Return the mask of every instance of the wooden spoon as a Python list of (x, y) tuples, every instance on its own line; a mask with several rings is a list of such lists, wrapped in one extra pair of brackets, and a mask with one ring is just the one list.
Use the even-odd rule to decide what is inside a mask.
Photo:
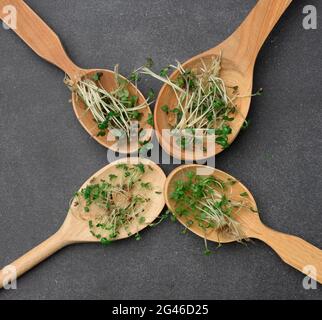
[[(284, 12), (293, 0), (259, 0), (257, 4), (246, 19), (236, 31), (227, 39), (216, 47), (198, 55), (183, 63), (184, 69), (200, 69), (201, 63), (201, 58), (207, 64), (216, 56), (222, 54), (222, 67), (221, 76), (224, 80), (227, 86), (232, 87), (238, 86), (240, 96), (246, 98), (239, 98), (236, 102), (238, 113), (231, 124), (232, 132), (229, 136), (229, 143), (232, 143), (238, 134), (247, 116), (249, 110), (251, 99), (253, 80), (253, 71), (257, 56), (264, 42)], [(187, 150), (183, 151), (169, 136), (167, 132), (170, 128), (168, 121), (168, 117), (161, 107), (167, 105), (172, 109), (177, 103), (173, 90), (169, 85), (165, 84), (162, 88), (157, 99), (154, 114), (154, 120), (157, 137), (163, 149), (169, 154), (179, 159), (194, 160), (199, 160), (208, 158), (220, 153), (224, 149), (220, 146), (214, 144), (207, 152)], [(178, 75), (178, 71), (175, 71), (169, 78), (174, 81)]]
[[(74, 199), (69, 210), (67, 217), (62, 226), (55, 234), (17, 260), (10, 264), (10, 267), (14, 267), (16, 272), (16, 277), (20, 276), (65, 246), (76, 243), (98, 242), (99, 240), (90, 233), (88, 220), (91, 218), (84, 216), (84, 205), (77, 205)], [(119, 236), (114, 240), (124, 239), (129, 237), (129, 232), (135, 234), (150, 225), (158, 216), (164, 207), (165, 203), (164, 198), (162, 193), (166, 177), (160, 167), (150, 160), (141, 158), (124, 158), (108, 165), (95, 174), (84, 183), (80, 190), (91, 184), (99, 182), (102, 179), (107, 179), (110, 174), (120, 175), (120, 171), (116, 167), (117, 164), (123, 163), (132, 164), (143, 163), (146, 167), (142, 181), (153, 184), (153, 190), (144, 190), (145, 196), (151, 199), (145, 209), (144, 214), (145, 220), (143, 224), (137, 221), (133, 222), (127, 230), (121, 229)], [(0, 273), (0, 289), (4, 284), (4, 280), (7, 284), (7, 280), (14, 276), (14, 274), (8, 274), (5, 267)], [(94, 210), (101, 210), (97, 208), (91, 208), (91, 213)]]
[[(253, 238), (261, 240), (270, 246), (282, 259), (285, 262), (296, 269), (312, 277), (310, 266), (314, 267), (316, 271), (316, 280), (322, 284), (322, 251), (309, 243), (297, 237), (275, 231), (267, 227), (262, 223), (258, 214), (253, 212), (249, 208), (245, 208), (235, 215), (235, 219), (240, 223), (245, 238)], [(168, 177), (165, 184), (164, 194), (168, 208), (173, 212), (175, 212), (176, 205), (175, 201), (171, 199), (171, 194), (174, 190), (175, 186), (175, 181), (181, 180), (185, 180), (187, 172), (191, 171), (195, 172), (199, 175), (203, 175), (208, 176), (212, 175), (221, 180), (226, 181), (230, 179), (238, 182), (232, 186), (232, 191), (231, 198), (238, 196), (246, 191), (253, 210), (257, 210), (257, 206), (255, 201), (249, 190), (241, 183), (231, 176), (226, 173), (208, 166), (196, 165), (183, 165), (174, 170)], [(223, 232), (219, 233), (216, 229), (211, 229), (205, 234), (204, 230), (195, 223), (192, 225), (188, 223), (189, 217), (177, 217), (180, 222), (194, 233), (201, 237), (215, 242), (226, 243), (239, 240)]]
[[(98, 72), (103, 74), (101, 81), (104, 88), (109, 91), (113, 91), (116, 87), (115, 75), (114, 71), (98, 69), (85, 70), (80, 68), (73, 63), (67, 55), (58, 37), (36, 13), (22, 0), (0, 0), (0, 18), (5, 21), (6, 16), (4, 8), (9, 5), (14, 6), (17, 13), (17, 28), (13, 30), (30, 48), (42, 58), (55, 65), (67, 74), (72, 81), (76, 82), (83, 76), (91, 76)], [(130, 153), (138, 150), (139, 145), (136, 140), (130, 145), (118, 145), (115, 140), (105, 137), (97, 136), (98, 131), (97, 124), (93, 119), (91, 112), (85, 112), (85, 105), (73, 92), (72, 99), (74, 111), (83, 128), (98, 142), (102, 145), (114, 151), (118, 151), (122, 153)], [(140, 127), (144, 129), (148, 129), (144, 140), (150, 140), (152, 133), (152, 127), (147, 123), (148, 115), (152, 113), (142, 94), (133, 84), (129, 83), (128, 88), (130, 94), (138, 96), (138, 104), (146, 103), (146, 108), (142, 109), (142, 117), (140, 121)]]

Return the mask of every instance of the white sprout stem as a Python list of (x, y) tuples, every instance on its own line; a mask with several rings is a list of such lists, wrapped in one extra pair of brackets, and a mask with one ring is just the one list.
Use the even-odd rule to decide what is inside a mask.
[[(146, 101), (138, 105), (131, 106), (129, 102), (124, 103), (117, 97), (121, 90), (126, 90), (127, 80), (119, 76), (118, 71), (118, 65), (115, 68), (115, 80), (118, 86), (115, 90), (109, 92), (103, 88), (102, 84), (99, 80), (96, 82), (88, 78), (84, 78), (74, 84), (70, 80), (66, 75), (65, 82), (72, 91), (76, 92), (77, 96), (84, 102), (86, 108), (84, 114), (89, 111), (90, 111), (95, 121), (98, 125), (103, 123), (109, 118), (109, 124), (107, 128), (109, 130), (114, 128), (123, 130), (129, 137), (131, 128), (132, 121), (129, 113), (141, 110), (147, 107)], [(124, 83), (120, 81), (124, 79)]]

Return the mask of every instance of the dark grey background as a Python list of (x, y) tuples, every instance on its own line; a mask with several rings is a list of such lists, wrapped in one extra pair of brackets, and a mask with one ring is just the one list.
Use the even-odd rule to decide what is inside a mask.
[[(322, 2), (317, 0), (301, 1), (295, 0), (262, 49), (257, 62), (254, 88), (265, 88), (265, 95), (253, 100), (250, 115), (252, 126), (239, 136), (231, 148), (217, 158), (217, 166), (244, 181), (257, 199), (263, 221), (273, 228), (300, 236), (317, 246), (322, 247), (321, 198), (322, 124), (321, 106), (322, 56), (321, 29), (305, 31), (302, 26), (304, 4), (314, 4), (322, 14)], [(321, 289), (307, 291), (302, 288), (303, 275), (282, 262), (270, 248), (259, 242), (245, 246), (237, 244), (226, 245), (209, 257), (203, 256), (203, 240), (191, 234), (181, 235), (182, 225), (168, 221), (156, 228), (144, 230), (142, 242), (131, 239), (118, 242), (107, 248), (96, 245), (78, 245), (66, 248), (19, 279), (17, 291), (0, 291), (0, 299), (171, 299), (322, 299)], [(65, 217), (70, 197), (88, 177), (106, 164), (106, 150), (89, 138), (76, 119), (69, 103), (70, 94), (63, 84), (63, 73), (40, 59), (13, 32), (0, 29), (1, 58), (0, 63), (0, 265), (4, 266), (55, 232)], [(72, 59), (81, 67), (99, 67), (111, 69), (116, 63), (120, 63), (123, 74), (129, 74), (133, 68), (142, 65), (147, 57), (154, 57), (157, 70), (176, 59), (183, 61), (219, 43), (232, 33), (255, 4), (256, 0), (128, 0), (71, 0), (47, 1), (29, 0), (28, 2), (60, 36)], [(158, 92), (160, 84), (155, 81), (143, 81), (140, 86), (145, 94), (151, 86)], [(172, 166), (162, 166), (168, 174)]]

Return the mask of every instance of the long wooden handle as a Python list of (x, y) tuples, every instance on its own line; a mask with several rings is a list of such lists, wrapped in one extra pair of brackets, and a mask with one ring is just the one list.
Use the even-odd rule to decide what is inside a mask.
[(313, 278), (320, 283), (322, 283), (322, 251), (316, 247), (300, 238), (275, 231), (263, 225), (259, 228), (258, 228), (256, 233), (252, 234), (252, 237), (261, 240), (270, 246), (282, 259), (286, 263), (305, 274)]
[(61, 232), (58, 232), (52, 236), (48, 239), (16, 260), (6, 267), (0, 271), (0, 288), (2, 288), (5, 284), (9, 283), (25, 273), (56, 252), (65, 246), (69, 244), (65, 239)]
[(243, 59), (239, 62), (241, 68), (246, 67), (252, 67), (255, 63), (258, 53), (267, 38), (283, 14), (292, 2), (292, 0), (259, 0), (258, 2), (248, 16), (236, 31), (226, 40), (230, 47), (230, 51), (233, 59), (234, 55), (243, 56)]
[(16, 12), (16, 18), (17, 26), (13, 30), (30, 48), (42, 58), (55, 65), (68, 74), (70, 78), (74, 79), (78, 77), (81, 69), (74, 64), (67, 55), (63, 47), (59, 38), (47, 24), (22, 0), (0, 0), (0, 17), (5, 23), (5, 18), (8, 16), (6, 8), (13, 6)]

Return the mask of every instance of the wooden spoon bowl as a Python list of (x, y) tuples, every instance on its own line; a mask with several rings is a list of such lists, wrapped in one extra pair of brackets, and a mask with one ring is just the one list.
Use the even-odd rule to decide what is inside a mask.
[[(86, 107), (83, 101), (79, 98), (77, 94), (73, 92), (72, 96), (72, 100), (74, 111), (79, 121), (83, 127), (89, 134), (93, 138), (99, 143), (112, 151), (126, 154), (135, 152), (139, 150), (138, 138), (134, 139), (128, 143), (118, 143), (112, 135), (108, 134), (104, 137), (96, 135), (99, 133), (97, 123), (94, 119), (90, 111), (86, 111)], [(138, 105), (146, 103), (146, 107), (140, 110), (142, 116), (138, 124), (139, 128), (144, 130), (146, 134), (141, 141), (150, 140), (152, 136), (152, 127), (147, 122), (149, 114), (153, 114), (143, 95), (133, 84), (129, 82), (128, 89), (130, 94), (138, 96)], [(116, 89), (117, 85), (115, 79), (115, 72), (108, 70), (97, 69), (95, 70), (82, 70), (79, 74), (91, 78), (96, 73), (103, 73), (100, 81), (105, 89), (110, 92)]]
[[(247, 238), (259, 239), (267, 244), (281, 257), (284, 262), (322, 283), (322, 251), (316, 247), (297, 237), (275, 231), (267, 227), (262, 223), (258, 214), (247, 208), (243, 208), (234, 216), (235, 220), (239, 223), (242, 229), (242, 234)], [(224, 181), (228, 181), (231, 179), (236, 182), (232, 187), (232, 193), (227, 196), (232, 198), (246, 192), (252, 209), (257, 212), (256, 201), (248, 189), (243, 184), (233, 177), (226, 173), (217, 169), (201, 165), (196, 165), (192, 164), (179, 167), (170, 174), (167, 179), (165, 185), (164, 192), (166, 203), (171, 212), (175, 212), (176, 206), (176, 202), (170, 197), (175, 187), (175, 182), (179, 180), (185, 180), (187, 172), (191, 171), (202, 176), (213, 176)], [(215, 229), (210, 230), (205, 234), (204, 230), (198, 226), (198, 223), (188, 224), (188, 220), (193, 220), (193, 217), (183, 217), (177, 216), (177, 218), (184, 226), (197, 235), (208, 240), (221, 243), (226, 243), (239, 240), (223, 232), (219, 232)]]
[[(18, 18), (17, 21), (17, 28), (13, 30), (34, 52), (47, 61), (53, 64), (65, 72), (72, 81), (76, 82), (82, 77), (87, 76), (89, 77), (98, 72), (102, 72), (103, 76), (101, 80), (102, 85), (107, 91), (111, 91), (116, 88), (115, 73), (109, 70), (94, 69), (88, 70), (83, 69), (75, 65), (70, 59), (66, 53), (59, 38), (49, 26), (22, 0), (0, 0), (0, 19), (5, 20), (6, 16), (4, 7), (9, 5), (15, 7)], [(75, 113), (83, 128), (98, 142), (105, 147), (121, 153), (130, 153), (135, 152), (141, 147), (136, 139), (126, 145), (120, 145), (116, 143), (116, 140), (109, 135), (104, 137), (98, 137), (97, 134), (99, 132), (97, 124), (94, 120), (90, 111), (85, 112), (85, 106), (81, 99), (77, 99), (77, 95), (73, 94), (72, 100)], [(137, 95), (139, 104), (146, 104), (145, 108), (140, 111), (144, 114), (139, 122), (139, 128), (146, 129), (146, 135), (143, 140), (149, 140), (152, 135), (152, 127), (147, 122), (148, 114), (151, 114), (151, 110), (143, 95), (133, 84), (129, 82), (128, 89), (130, 94)]]
[[(186, 176), (188, 172), (195, 172), (197, 175), (206, 176), (214, 175), (215, 177), (223, 181), (232, 180), (236, 179), (224, 172), (217, 169), (215, 170), (211, 167), (204, 166), (200, 165), (184, 165), (186, 166), (181, 166), (172, 171), (168, 177), (165, 184), (165, 189), (164, 193), (166, 202), (169, 209), (175, 213), (176, 203), (171, 197), (172, 192), (175, 190), (175, 181), (182, 180), (182, 181), (186, 180)], [(235, 238), (228, 234), (227, 233), (219, 232), (215, 229), (208, 229), (207, 233), (195, 223), (193, 225), (189, 226), (189, 230), (199, 236), (203, 238), (205, 237), (209, 240), (220, 243), (227, 243), (236, 241), (241, 239)], [(252, 204), (252, 209), (257, 210), (255, 200), (247, 188), (243, 184), (239, 183), (233, 187), (233, 192), (230, 196), (232, 197), (237, 196), (244, 192), (250, 195), (249, 199)], [(191, 217), (177, 216), (178, 221), (180, 221), (183, 225), (188, 226), (188, 222)], [(243, 216), (250, 212), (244, 207), (240, 212), (239, 217)]]
[[(90, 215), (84, 213), (84, 206), (82, 202), (77, 202), (74, 200), (71, 205), (66, 218), (61, 228), (52, 236), (17, 260), (10, 264), (10, 270), (15, 269), (14, 274), (8, 273), (6, 268), (0, 271), (0, 288), (6, 283), (20, 276), (65, 246), (76, 243), (83, 243), (98, 242), (99, 240), (91, 234), (89, 226)], [(107, 179), (110, 174), (120, 174), (120, 172), (116, 167), (119, 163), (134, 164), (143, 163), (147, 168), (142, 180), (146, 183), (151, 183), (153, 190), (145, 190), (145, 196), (151, 199), (145, 207), (144, 214), (145, 221), (142, 224), (135, 220), (126, 230), (123, 227), (115, 240), (124, 239), (141, 231), (148, 226), (158, 217), (165, 205), (165, 201), (162, 192), (166, 178), (160, 167), (150, 160), (141, 158), (125, 158), (114, 162), (101, 169), (85, 182), (80, 189), (81, 190), (87, 186), (98, 182), (102, 179)], [(102, 209), (91, 207), (91, 211), (94, 215)]]
[[(228, 138), (228, 143), (231, 144), (238, 134), (247, 116), (250, 106), (253, 82), (253, 73), (254, 67), (258, 53), (264, 42), (281, 16), (293, 0), (259, 0), (257, 4), (246, 19), (236, 31), (227, 39), (216, 47), (194, 57), (182, 64), (185, 69), (200, 69), (200, 63), (201, 59), (207, 63), (214, 56), (223, 55), (221, 77), (225, 82), (226, 86), (231, 87), (238, 86), (239, 96), (242, 98), (237, 99), (236, 104), (238, 113), (234, 117), (234, 121), (230, 124), (232, 131)], [(180, 147), (169, 137), (169, 133), (164, 129), (170, 129), (168, 122), (167, 115), (161, 110), (162, 106), (167, 105), (171, 108), (177, 104), (176, 98), (171, 87), (166, 84), (162, 87), (157, 100), (155, 109), (154, 120), (157, 137), (163, 149), (169, 154), (179, 159), (192, 161), (206, 159), (218, 154), (223, 151), (222, 147), (214, 143), (212, 147), (208, 148), (206, 152), (202, 150), (198, 151), (182, 151)], [(175, 80), (179, 74), (176, 70), (170, 77), (171, 80)]]
[[(205, 151), (200, 148), (182, 150), (169, 133), (171, 127), (168, 122), (168, 115), (160, 108), (167, 104), (171, 110), (176, 107), (177, 101), (172, 88), (168, 85), (166, 85), (161, 88), (156, 104), (154, 115), (155, 128), (158, 139), (163, 149), (169, 154), (179, 159), (184, 159), (189, 161), (206, 159), (220, 153), (224, 149), (219, 145), (214, 143), (213, 148), (208, 149)], [(223, 58), (222, 63), (221, 76), (225, 82), (226, 86), (232, 88), (238, 86), (240, 95), (245, 97), (235, 100), (238, 112), (234, 117), (234, 121), (230, 123), (232, 132), (229, 136), (229, 143), (231, 144), (238, 134), (244, 122), (249, 110), (250, 106), (252, 87), (252, 78), (246, 76), (245, 74), (233, 60)], [(211, 63), (212, 59), (221, 54), (220, 48), (216, 48), (211, 51), (196, 57), (183, 64), (184, 69), (189, 70), (199, 70), (201, 66), (201, 58), (206, 65)], [(175, 80), (178, 76), (180, 72), (176, 71), (170, 76), (170, 80)]]

